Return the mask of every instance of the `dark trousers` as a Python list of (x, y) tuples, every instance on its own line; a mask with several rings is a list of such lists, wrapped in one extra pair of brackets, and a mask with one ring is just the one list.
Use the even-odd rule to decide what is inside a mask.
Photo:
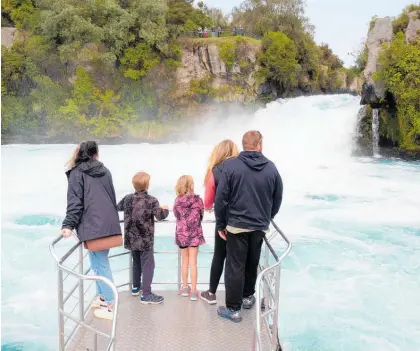
[(226, 302), (226, 306), (233, 310), (240, 310), (242, 305), (242, 298), (248, 296), (255, 294), (255, 286), (257, 275), (264, 233), (263, 231), (254, 231), (245, 233), (233, 234), (228, 232), (226, 246), (227, 252), (225, 272)]
[(143, 295), (147, 295), (151, 293), (151, 285), (153, 280), (155, 265), (154, 254), (153, 250), (149, 251), (132, 251), (133, 263), (133, 287), (140, 288), (141, 276), (143, 274)]
[(217, 290), (223, 270), (226, 256), (226, 241), (221, 238), (218, 233), (216, 228), (215, 233), (214, 253), (211, 266), (210, 275), (210, 284), (209, 289), (211, 293), (215, 294)]

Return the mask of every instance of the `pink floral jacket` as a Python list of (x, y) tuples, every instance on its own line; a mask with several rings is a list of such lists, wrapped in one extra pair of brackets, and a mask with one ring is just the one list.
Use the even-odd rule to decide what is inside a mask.
[(204, 207), (203, 200), (198, 195), (192, 194), (177, 196), (173, 208), (174, 214), (177, 220), (176, 224), (175, 245), (186, 247), (203, 245), (205, 241), (201, 224), (204, 213)]

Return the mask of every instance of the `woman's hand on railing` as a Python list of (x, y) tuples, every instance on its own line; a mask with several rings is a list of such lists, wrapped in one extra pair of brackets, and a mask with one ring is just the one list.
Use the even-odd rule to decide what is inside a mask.
[(65, 238), (68, 238), (72, 236), (72, 232), (71, 230), (67, 228), (63, 228), (61, 231), (61, 235)]
[(227, 239), (226, 234), (227, 236), (227, 232), (226, 229), (222, 231), (218, 230), (220, 231), (218, 231), (219, 235), (222, 239), (226, 241)]

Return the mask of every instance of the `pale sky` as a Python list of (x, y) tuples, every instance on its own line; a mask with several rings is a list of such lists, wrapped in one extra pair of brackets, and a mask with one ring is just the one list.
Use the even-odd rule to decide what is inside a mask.
[[(353, 64), (354, 58), (347, 54), (354, 52), (366, 36), (370, 20), (375, 14), (379, 17), (391, 16), (398, 16), (407, 5), (419, 2), (415, 0), (307, 0), (307, 7), (306, 14), (310, 19), (311, 23), (315, 26), (315, 40), (318, 44), (322, 42), (328, 43), (333, 50), (344, 62), (347, 67)], [(209, 6), (221, 8), (226, 14), (235, 6), (237, 6), (243, 1), (239, 0), (205, 0), (204, 2)]]

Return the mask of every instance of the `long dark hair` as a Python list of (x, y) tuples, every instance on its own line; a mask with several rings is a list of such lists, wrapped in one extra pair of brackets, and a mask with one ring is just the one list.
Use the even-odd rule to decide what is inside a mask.
[(78, 145), (73, 154), (72, 158), (68, 161), (66, 165), (68, 169), (71, 169), (80, 165), (81, 163), (86, 162), (93, 159), (94, 156), (98, 154), (99, 150), (98, 145), (96, 141), (86, 141)]

